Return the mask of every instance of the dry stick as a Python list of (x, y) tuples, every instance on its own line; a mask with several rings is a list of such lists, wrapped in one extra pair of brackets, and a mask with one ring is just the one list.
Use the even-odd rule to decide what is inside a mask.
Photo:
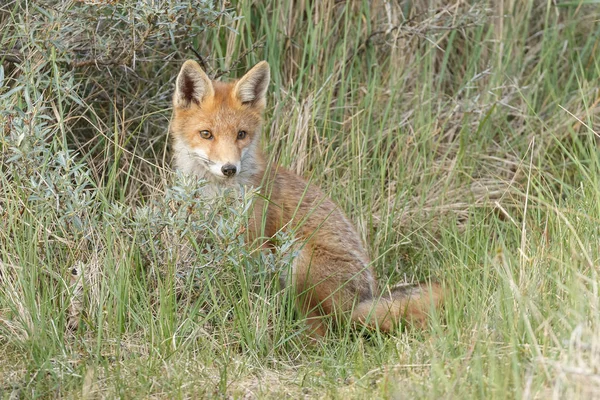
[(264, 47), (264, 43), (255, 43), (252, 47), (241, 54), (232, 64), (229, 69), (225, 70), (220, 70), (210, 79), (217, 79), (222, 76), (232, 71), (236, 65), (240, 63), (242, 59), (244, 59), (247, 55), (251, 53), (258, 48), (260, 48)]
[[(209, 70), (210, 70), (209, 66), (208, 65), (205, 61), (205, 60), (195, 48), (191, 45), (189, 45), (188, 48), (189, 50), (190, 48), (197, 58), (203, 70), (210, 76)], [(203, 28), (196, 36), (200, 35), (205, 32), (208, 27), (214, 27), (216, 23), (219, 19), (223, 17), (223, 14), (218, 14), (214, 19), (205, 24)]]
[(67, 313), (67, 328), (72, 331), (75, 331), (79, 325), (79, 321), (83, 308), (83, 284), (82, 279), (84, 265), (81, 261), (77, 261), (72, 267), (70, 271), (69, 288), (69, 303)]
[(224, 75), (232, 71), (234, 67), (242, 61), (245, 57), (256, 49), (264, 47), (264, 43), (256, 43), (249, 49), (244, 52), (234, 61), (229, 69), (225, 70), (218, 70), (213, 76), (213, 71), (208, 65), (205, 60), (197, 50), (192, 46), (187, 47), (194, 53), (198, 60), (202, 68), (207, 74), (211, 80), (215, 80)]
[(190, 45), (188, 47), (196, 56), (203, 70), (208, 74), (210, 73), (209, 69), (204, 59), (194, 47)]

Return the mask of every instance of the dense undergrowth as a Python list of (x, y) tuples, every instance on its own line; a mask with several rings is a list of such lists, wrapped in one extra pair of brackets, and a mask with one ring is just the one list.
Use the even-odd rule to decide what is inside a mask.
[[(0, 7), (0, 397), (251, 397), (588, 398), (600, 396), (597, 372), (600, 362), (598, 269), (599, 265), (600, 177), (598, 146), (599, 5), (588, 2), (366, 1), (214, 2), (198, 0), (145, 2), (10, 0)], [(389, 334), (357, 332), (348, 327), (317, 344), (307, 340), (293, 307), (292, 294), (278, 287), (279, 276), (289, 265), (295, 238), (284, 236), (276, 239), (280, 251), (268, 254), (244, 245), (243, 225), (252, 190), (207, 204), (198, 193), (202, 184), (170, 171), (168, 124), (174, 79), (184, 59), (200, 60), (211, 77), (233, 80), (262, 58), (270, 63), (272, 78), (263, 140), (268, 156), (317, 183), (344, 209), (360, 229), (382, 284), (434, 277), (448, 289), (447, 305), (431, 318), (430, 329)]]

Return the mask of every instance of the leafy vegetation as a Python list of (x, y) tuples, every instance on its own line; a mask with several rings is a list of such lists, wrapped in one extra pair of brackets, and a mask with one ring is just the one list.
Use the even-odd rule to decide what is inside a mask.
[[(589, 398), (599, 396), (600, 298), (598, 287), (600, 208), (600, 165), (598, 138), (600, 7), (593, 1), (458, 2), (454, 1), (312, 1), (213, 2), (200, 0), (137, 2), (100, 1), (10, 0), (0, 4), (0, 355), (0, 398), (187, 397), (526, 398)], [(290, 293), (278, 286), (279, 275), (291, 261), (294, 238), (281, 235), (276, 253), (264, 253), (243, 244), (243, 225), (252, 190), (208, 203), (197, 194), (202, 184), (170, 171), (168, 125), (173, 82), (186, 58), (201, 60), (212, 77), (233, 79), (264, 58), (273, 70), (263, 141), (269, 157), (319, 184), (349, 214), (363, 236), (382, 284), (435, 277), (448, 291), (446, 306), (432, 317), (429, 329), (387, 335), (344, 328), (317, 344), (306, 339)]]

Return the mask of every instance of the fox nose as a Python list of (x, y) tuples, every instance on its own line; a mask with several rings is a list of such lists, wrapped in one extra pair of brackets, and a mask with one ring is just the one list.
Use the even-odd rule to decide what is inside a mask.
[(237, 167), (231, 164), (226, 164), (222, 166), (221, 170), (223, 174), (227, 177), (231, 177), (231, 176), (235, 175), (237, 169), (235, 168)]

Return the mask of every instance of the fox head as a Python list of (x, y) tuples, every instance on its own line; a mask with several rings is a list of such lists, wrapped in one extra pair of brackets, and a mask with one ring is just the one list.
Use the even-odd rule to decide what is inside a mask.
[(183, 65), (177, 78), (173, 102), (174, 111), (170, 129), (172, 133), (175, 163), (177, 168), (188, 173), (193, 173), (210, 181), (221, 183), (247, 183), (261, 162), (258, 148), (259, 136), (262, 124), (262, 117), (266, 104), (266, 93), (270, 78), (269, 64), (264, 61), (257, 64), (238, 80), (230, 83), (211, 81), (196, 61), (188, 60)]

